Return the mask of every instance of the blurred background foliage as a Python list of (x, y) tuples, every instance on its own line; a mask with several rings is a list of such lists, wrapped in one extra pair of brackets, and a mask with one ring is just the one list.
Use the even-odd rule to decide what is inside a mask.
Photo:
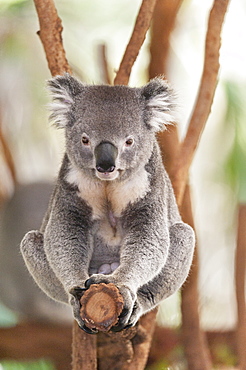
[(55, 368), (52, 364), (52, 363), (42, 359), (37, 361), (24, 362), (8, 361), (4, 361), (1, 363), (0, 364), (0, 370), (55, 370)]
[[(192, 186), (194, 211), (199, 248), (200, 268), (199, 284), (200, 292), (201, 322), (205, 329), (231, 329), (235, 327), (236, 317), (234, 281), (234, 255), (236, 240), (236, 219), (235, 215), (238, 203), (246, 203), (246, 77), (245, 72), (246, 50), (243, 46), (243, 42), (246, 38), (245, 21), (246, 13), (246, 4), (244, 0), (239, 0), (230, 4), (223, 31), (221, 55), (220, 61), (221, 65), (220, 77), (211, 114), (191, 169), (190, 181)], [(36, 33), (39, 29), (38, 21), (33, 2), (29, 0), (0, 0), (0, 127), (11, 151), (17, 174), (18, 183), (23, 184), (38, 181), (54, 181), (63, 152), (63, 133), (49, 126), (47, 105), (49, 100), (45, 87), (45, 82), (50, 76), (41, 43)], [(102, 43), (107, 45), (107, 57), (112, 78), (118, 67), (131, 33), (135, 18), (140, 5), (140, 0), (92, 0), (56, 0), (55, 3), (64, 28), (63, 36), (65, 49), (69, 63), (77, 76), (87, 83), (104, 83), (98, 48)], [(167, 77), (177, 92), (179, 99), (178, 117), (180, 136), (184, 134), (199, 85), (204, 53), (204, 43), (208, 14), (213, 1), (184, 0), (178, 15), (176, 25), (170, 40), (171, 45)], [(140, 86), (147, 81), (147, 71), (149, 60), (149, 47), (150, 35), (149, 32), (133, 70), (129, 85)], [(179, 293), (165, 301), (161, 306), (158, 318), (163, 325), (177, 327), (180, 323)], [(0, 145), (0, 193), (7, 197), (13, 193), (14, 185)], [(0, 325), (15, 323), (16, 317), (4, 308), (0, 312)]]
[(228, 134), (232, 136), (232, 146), (225, 164), (225, 168), (227, 175), (228, 182), (229, 182), (236, 193), (237, 197), (239, 203), (246, 203), (246, 127), (246, 107), (245, 103), (246, 99), (246, 85), (241, 83), (236, 83), (233, 81), (226, 81), (225, 84), (226, 102), (225, 129)]

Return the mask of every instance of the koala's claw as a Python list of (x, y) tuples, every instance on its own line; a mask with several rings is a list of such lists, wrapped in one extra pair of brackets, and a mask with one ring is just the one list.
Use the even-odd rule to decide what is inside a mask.
[(123, 330), (124, 328), (125, 330), (125, 325), (123, 324), (118, 323), (117, 325), (113, 326), (110, 330), (110, 331), (115, 332), (119, 332)]
[(72, 295), (79, 300), (81, 300), (79, 299), (83, 296), (84, 292), (89, 288), (82, 288), (78, 286), (77, 287), (73, 287), (70, 291), (71, 296)]
[(118, 324), (116, 325), (112, 328), (110, 329), (114, 332), (117, 332), (135, 326), (139, 319), (141, 315), (141, 310), (139, 305), (137, 301), (135, 301), (130, 317), (129, 317), (127, 322), (124, 318), (128, 315), (129, 311), (128, 309), (124, 308), (119, 318)]
[(81, 325), (79, 325), (80, 329), (81, 329), (87, 333), (88, 334), (97, 334), (98, 332), (99, 331), (95, 328), (92, 329), (88, 328), (84, 323)]
[(101, 278), (98, 282), (97, 279), (95, 277), (91, 277), (85, 281), (85, 290), (86, 290), (93, 284), (103, 283), (107, 284), (109, 283), (108, 279), (104, 278), (106, 279)]
[(127, 316), (128, 312), (128, 309), (127, 308), (123, 308), (123, 309), (119, 317), (119, 319), (123, 318), (123, 317)]
[(110, 331), (115, 332), (119, 332), (123, 330), (127, 329), (133, 326), (133, 323), (132, 323), (125, 325), (124, 323), (120, 323), (120, 320), (117, 325), (113, 326), (110, 330)]
[[(128, 325), (126, 325), (124, 318), (128, 315), (129, 311), (127, 308), (123, 308), (123, 309), (120, 315), (119, 316), (118, 323), (110, 329), (113, 332), (118, 332), (128, 327)], [(131, 326), (130, 324), (129, 328)]]

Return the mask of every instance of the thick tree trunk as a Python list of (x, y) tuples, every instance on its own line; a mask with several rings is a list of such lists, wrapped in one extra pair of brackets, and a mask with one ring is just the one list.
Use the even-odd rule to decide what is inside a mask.
[(239, 362), (239, 366), (240, 370), (246, 370), (246, 298), (245, 294), (246, 264), (246, 204), (240, 204), (238, 211), (238, 224), (237, 243), (235, 259), (235, 278), (236, 288), (237, 310), (238, 317), (237, 326), (237, 345)]

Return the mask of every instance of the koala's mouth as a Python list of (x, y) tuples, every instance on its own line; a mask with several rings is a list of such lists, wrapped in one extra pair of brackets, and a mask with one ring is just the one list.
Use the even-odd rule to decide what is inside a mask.
[(104, 172), (98, 171), (96, 168), (95, 172), (96, 176), (101, 180), (112, 181), (116, 179), (116, 177), (117, 179), (120, 173), (120, 170), (119, 170), (115, 168), (113, 171), (108, 172)]

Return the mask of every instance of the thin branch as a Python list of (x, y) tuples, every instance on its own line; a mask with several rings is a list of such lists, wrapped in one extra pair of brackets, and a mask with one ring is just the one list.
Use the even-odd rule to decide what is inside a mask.
[(157, 0), (157, 2), (154, 11), (152, 25), (151, 30), (151, 34), (150, 55), (149, 74), (149, 78), (153, 78), (159, 75), (166, 74), (167, 67), (166, 66), (168, 59), (168, 55), (170, 50), (169, 45), (170, 39), (170, 35), (174, 27), (177, 13), (183, 0)]
[(239, 204), (238, 215), (238, 224), (237, 241), (237, 245), (235, 255), (235, 281), (236, 289), (237, 311), (237, 349), (239, 361), (239, 368), (246, 370), (246, 353), (245, 349), (246, 337), (246, 298), (245, 289), (246, 267), (246, 231), (245, 227), (246, 219), (246, 203), (243, 204)]
[(12, 180), (15, 186), (17, 183), (17, 179), (15, 166), (13, 158), (9, 147), (3, 135), (1, 128), (0, 129), (0, 144), (2, 148), (3, 155), (7, 166), (11, 175)]
[(8, 168), (14, 185), (18, 184), (17, 183), (17, 177), (15, 165), (13, 157), (9, 146), (6, 139), (5, 139), (2, 128), (2, 119), (1, 110), (0, 112), (0, 146), (2, 149), (3, 156), (6, 164)]
[(151, 22), (152, 16), (156, 2), (156, 0), (143, 0), (139, 11), (133, 31), (129, 42), (126, 48), (125, 53), (122, 59), (119, 70), (116, 76), (114, 81), (114, 85), (120, 84), (123, 85), (127, 85), (129, 80), (132, 67), (138, 55), (140, 49), (144, 41)]
[(68, 63), (63, 46), (62, 38), (61, 34), (63, 29), (61, 20), (58, 16), (53, 0), (34, 0), (35, 5), (37, 12), (39, 20), (40, 28), (39, 35), (44, 48), (49, 68), (52, 76), (65, 74), (63, 72), (67, 72), (72, 73)]
[(189, 168), (193, 159), (195, 151), (204, 128), (208, 117), (210, 113), (215, 91), (216, 90), (219, 67), (219, 52), (221, 44), (221, 31), (225, 15), (230, 0), (214, 0), (214, 4), (210, 13), (206, 38), (204, 67), (198, 95), (190, 121), (186, 136), (179, 150), (173, 167), (171, 173), (171, 177), (178, 204), (181, 205), (187, 180)]
[[(181, 301), (182, 325), (182, 340), (187, 363), (189, 370), (195, 370), (199, 369), (208, 370), (212, 370), (212, 361), (209, 350), (206, 337), (200, 326), (199, 305), (198, 280), (199, 268), (199, 262), (198, 247), (196, 243), (191, 269), (190, 268), (189, 277), (182, 288), (181, 293), (182, 300)], [(194, 220), (193, 218), (190, 191), (189, 185), (186, 185), (185, 193), (183, 199), (182, 205), (180, 210), (183, 221), (189, 224), (195, 230)]]
[(107, 49), (106, 44), (99, 44), (98, 47), (98, 53), (100, 65), (99, 66), (101, 69), (102, 80), (106, 83), (110, 85), (112, 84), (111, 79), (110, 73), (109, 72), (109, 68), (107, 56)]

